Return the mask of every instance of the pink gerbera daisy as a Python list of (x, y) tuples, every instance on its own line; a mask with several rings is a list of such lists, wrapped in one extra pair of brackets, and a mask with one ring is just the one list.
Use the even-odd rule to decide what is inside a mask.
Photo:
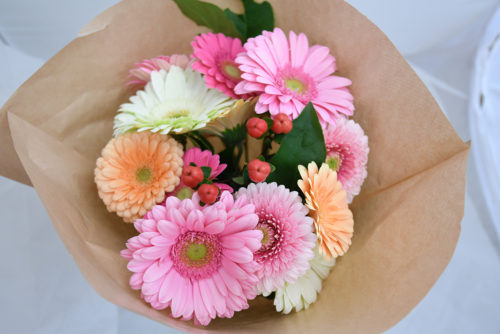
[(307, 272), (310, 266), (309, 262), (314, 256), (313, 250), (316, 238), (312, 230), (313, 219), (307, 216), (309, 211), (304, 205), (297, 192), (291, 192), (282, 185), (279, 186), (275, 183), (252, 183), (246, 188), (241, 188), (237, 194), (237, 198), (243, 196), (255, 205), (255, 211), (259, 218), (257, 228), (263, 232), (262, 246), (254, 255), (256, 260), (260, 267), (257, 273), (259, 280), (257, 287), (260, 293), (267, 295), (279, 288), (283, 288), (285, 282), (292, 283)]
[(369, 149), (368, 144), (368, 138), (360, 126), (352, 120), (343, 119), (339, 119), (335, 125), (328, 125), (324, 130), (324, 135), (327, 152), (327, 157), (326, 162), (333, 170), (337, 171), (338, 178), (347, 194), (347, 202), (350, 203), (354, 196), (358, 195), (362, 185), (367, 175), (367, 171), (366, 166), (368, 158)]
[(132, 86), (138, 89), (143, 88), (150, 80), (150, 76), (152, 71), (158, 71), (162, 69), (168, 72), (172, 65), (178, 66), (185, 69), (191, 64), (189, 57), (185, 55), (179, 55), (175, 54), (171, 56), (160, 56), (150, 59), (146, 59), (139, 63), (136, 63), (134, 68), (130, 70), (128, 78), (130, 79), (127, 83), (127, 85)]
[(328, 47), (316, 45), (309, 47), (306, 35), (302, 34), (296, 35), (292, 30), (289, 34), (289, 40), (281, 29), (275, 28), (273, 32), (264, 31), (262, 35), (249, 39), (245, 45), (246, 53), (240, 54), (235, 60), (242, 74), (240, 78), (244, 79), (236, 85), (235, 90), (236, 94), (245, 94), (256, 93), (260, 95), (255, 109), (257, 113), (270, 112), (272, 116), (283, 112), (295, 120), (308, 102), (312, 102), (323, 125), (334, 123), (340, 115), (352, 115), (354, 108), (352, 96), (347, 88), (352, 82), (348, 79), (331, 74), (336, 70), (335, 59), (329, 52)]
[(155, 310), (170, 307), (173, 317), (188, 320), (194, 318), (195, 323), (207, 324), (216, 317), (232, 317), (234, 312), (248, 308), (248, 300), (256, 297), (255, 286), (258, 280), (255, 273), (258, 266), (253, 258), (253, 253), (260, 248), (262, 233), (255, 229), (258, 219), (253, 207), (244, 196), (235, 201), (230, 193), (224, 191), (220, 201), (213, 205), (200, 207), (198, 194), (193, 195), (193, 199), (180, 200), (175, 197), (168, 198), (165, 206), (157, 205), (142, 219), (136, 221), (135, 227), (141, 234), (128, 240), (126, 249), (121, 252), (122, 256), (129, 261), (127, 268), (134, 273), (130, 279), (130, 284), (133, 289), (141, 290), (142, 296)]
[(247, 99), (249, 94), (243, 94), (243, 96), (238, 96), (234, 91), (234, 87), (241, 79), (241, 74), (235, 61), (236, 56), (240, 53), (246, 51), (243, 47), (240, 39), (226, 36), (221, 33), (216, 34), (212, 33), (206, 33), (196, 37), (191, 44), (194, 50), (193, 55), (197, 60), (191, 67), (204, 75), (207, 87), (212, 88), (216, 88), (225, 94), (235, 99), (242, 98)]

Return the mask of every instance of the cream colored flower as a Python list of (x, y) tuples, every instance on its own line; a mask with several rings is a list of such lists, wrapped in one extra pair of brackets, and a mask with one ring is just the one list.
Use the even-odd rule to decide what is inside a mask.
[(311, 267), (307, 272), (294, 283), (290, 284), (286, 282), (283, 288), (278, 289), (275, 293), (274, 305), (276, 306), (276, 310), (285, 314), (290, 313), (294, 307), (297, 312), (303, 309), (307, 309), (310, 305), (316, 301), (317, 295), (322, 289), (322, 282), (328, 275), (335, 263), (335, 259), (327, 260), (319, 253), (317, 245), (314, 250), (314, 257), (310, 262)]
[(129, 103), (122, 104), (119, 109), (119, 113), (115, 118), (114, 125), (115, 135), (133, 131), (141, 131), (148, 130), (165, 134), (172, 133), (183, 133), (203, 128), (211, 121), (227, 113), (233, 107), (235, 100), (231, 99), (216, 89), (210, 89), (206, 87), (204, 80), (200, 73), (193, 71), (189, 68), (184, 70), (177, 66), (171, 66), (168, 73), (164, 70), (151, 72), (151, 81), (147, 83), (144, 90), (139, 90), (136, 95), (131, 97)]

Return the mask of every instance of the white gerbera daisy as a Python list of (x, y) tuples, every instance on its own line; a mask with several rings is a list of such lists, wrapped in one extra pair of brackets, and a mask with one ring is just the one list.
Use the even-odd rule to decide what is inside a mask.
[(114, 126), (114, 134), (118, 135), (131, 131), (141, 131), (148, 130), (162, 134), (175, 133), (184, 133), (205, 127), (208, 122), (226, 113), (234, 105), (235, 101), (216, 89), (210, 89), (206, 87), (205, 82), (201, 74), (190, 69), (183, 69), (177, 66), (172, 66), (168, 72), (163, 70), (151, 72), (151, 80), (145, 87), (130, 98), (130, 103), (122, 104), (119, 109), (119, 114), (115, 117)]
[(274, 303), (277, 311), (286, 314), (290, 313), (295, 306), (297, 312), (303, 309), (307, 309), (317, 298), (317, 294), (322, 290), (322, 280), (328, 276), (330, 269), (335, 265), (335, 259), (327, 260), (319, 254), (318, 247), (317, 244), (314, 250), (314, 257), (310, 262), (310, 269), (293, 284), (285, 283), (284, 287), (275, 291), (275, 296)]

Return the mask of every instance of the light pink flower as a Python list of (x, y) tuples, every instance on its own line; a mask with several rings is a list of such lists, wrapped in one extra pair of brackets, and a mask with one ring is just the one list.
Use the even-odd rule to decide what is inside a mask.
[(210, 206), (200, 207), (198, 194), (193, 195), (193, 199), (186, 199), (182, 201), (175, 197), (169, 197), (165, 206), (157, 205), (142, 219), (136, 221), (135, 226), (140, 234), (128, 240), (126, 249), (121, 252), (122, 257), (130, 261), (126, 267), (134, 273), (130, 279), (130, 286), (134, 289), (141, 290), (142, 297), (156, 309), (163, 309), (170, 307), (173, 317), (188, 320), (194, 318), (195, 322), (206, 326), (215, 317), (232, 317), (235, 312), (248, 308), (247, 300), (255, 298), (257, 293), (255, 286), (258, 280), (255, 273), (258, 266), (254, 260), (253, 253), (258, 250), (261, 244), (262, 233), (255, 229), (259, 217), (254, 213), (254, 206), (242, 197), (235, 201), (230, 193), (224, 191), (220, 201)]
[(367, 175), (367, 171), (366, 166), (368, 158), (369, 149), (368, 144), (368, 139), (360, 125), (351, 120), (341, 118), (335, 125), (328, 125), (324, 130), (324, 135), (327, 152), (327, 157), (326, 161), (330, 168), (337, 171), (338, 178), (347, 194), (347, 202), (350, 203), (354, 196), (358, 195), (362, 185)]
[(127, 82), (127, 85), (132, 86), (135, 88), (140, 89), (144, 87), (150, 80), (150, 76), (152, 71), (158, 71), (164, 69), (167, 73), (172, 65), (178, 66), (185, 69), (192, 64), (189, 57), (185, 55), (179, 55), (175, 54), (171, 56), (160, 56), (150, 59), (146, 59), (139, 63), (136, 63), (134, 68), (130, 70), (128, 78), (131, 80)]
[(347, 88), (352, 82), (348, 79), (331, 74), (336, 70), (335, 59), (329, 52), (328, 47), (316, 45), (309, 47), (308, 38), (303, 34), (296, 35), (292, 30), (289, 34), (289, 40), (281, 29), (275, 28), (273, 32), (264, 31), (262, 35), (249, 39), (245, 45), (246, 53), (240, 54), (235, 60), (241, 72), (242, 81), (238, 83), (235, 89), (236, 94), (247, 94), (256, 93), (260, 95), (255, 109), (257, 113), (264, 113), (268, 110), (272, 116), (283, 112), (295, 120), (308, 102), (312, 102), (322, 124), (335, 123), (336, 119), (344, 115), (352, 115), (354, 108), (352, 96)]
[(212, 88), (216, 88), (225, 94), (233, 98), (248, 98), (248, 94), (243, 94), (243, 96), (238, 96), (234, 91), (234, 87), (241, 79), (241, 74), (235, 61), (236, 56), (240, 53), (245, 51), (241, 43), (240, 39), (226, 36), (221, 33), (216, 34), (212, 33), (206, 33), (196, 37), (191, 44), (194, 50), (192, 55), (198, 60), (192, 64), (192, 68), (204, 74), (207, 87)]
[(282, 185), (278, 186), (275, 182), (269, 184), (265, 183), (251, 184), (246, 188), (241, 188), (237, 193), (237, 198), (245, 197), (255, 205), (255, 211), (259, 218), (257, 228), (263, 232), (262, 246), (255, 254), (255, 258), (260, 267), (257, 273), (259, 280), (257, 287), (260, 293), (267, 295), (279, 288), (283, 288), (285, 282), (292, 283), (307, 272), (310, 266), (309, 262), (314, 256), (313, 250), (316, 239), (312, 229), (313, 220), (308, 215), (308, 210), (303, 204), (297, 192), (291, 192)]

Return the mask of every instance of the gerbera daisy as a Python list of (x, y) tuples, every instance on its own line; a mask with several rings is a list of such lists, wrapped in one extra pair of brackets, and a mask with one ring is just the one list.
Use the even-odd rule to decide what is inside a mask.
[(308, 102), (312, 102), (322, 124), (335, 123), (336, 119), (344, 115), (352, 115), (354, 108), (352, 96), (347, 88), (352, 83), (349, 79), (331, 75), (336, 69), (335, 58), (330, 54), (328, 47), (316, 45), (309, 47), (306, 35), (302, 34), (296, 35), (292, 30), (289, 34), (289, 40), (281, 29), (275, 28), (273, 32), (264, 31), (262, 35), (249, 39), (245, 45), (246, 53), (240, 54), (235, 61), (239, 66), (243, 79), (235, 88), (236, 94), (247, 94), (256, 93), (260, 95), (255, 109), (257, 113), (264, 113), (268, 110), (272, 116), (283, 112), (295, 120)]
[(175, 197), (169, 197), (164, 205), (155, 206), (145, 218), (136, 222), (135, 227), (141, 234), (128, 240), (126, 249), (121, 252), (122, 256), (129, 261), (127, 268), (134, 273), (130, 279), (130, 284), (133, 289), (141, 290), (142, 297), (156, 309), (171, 308), (172, 316), (186, 320), (194, 318), (195, 323), (207, 324), (216, 317), (232, 317), (234, 312), (248, 308), (247, 300), (255, 298), (257, 278), (254, 273), (258, 266), (253, 258), (253, 252), (259, 249), (262, 233), (255, 229), (258, 219), (253, 207), (244, 196), (235, 201), (228, 192), (223, 192), (220, 201), (213, 205), (200, 207), (198, 194), (194, 194), (192, 199), (179, 200)]
[(203, 128), (207, 123), (225, 113), (232, 107), (235, 102), (217, 90), (207, 88), (200, 73), (188, 69), (184, 70), (177, 66), (171, 66), (168, 73), (164, 70), (151, 72), (151, 81), (146, 85), (144, 90), (139, 90), (136, 95), (130, 98), (130, 103), (122, 104), (119, 109), (119, 113), (115, 118), (114, 127), (116, 135), (131, 131), (141, 131), (148, 130), (165, 134), (172, 132), (183, 133)]
[(102, 150), (102, 156), (97, 160), (95, 172), (95, 181), (97, 185), (99, 195), (107, 207), (108, 211), (115, 212), (127, 222), (131, 222), (141, 217), (156, 204), (163, 200), (166, 192), (172, 191), (180, 181), (183, 163), (182, 156), (183, 152), (180, 144), (168, 136), (145, 132), (140, 133), (128, 133), (112, 139)]
[(369, 150), (368, 143), (368, 138), (364, 133), (362, 128), (352, 120), (343, 119), (339, 119), (335, 125), (329, 125), (323, 130), (327, 152), (326, 162), (333, 170), (337, 171), (338, 178), (347, 194), (347, 200), (349, 204), (352, 201), (353, 197), (359, 194), (361, 187), (367, 175), (366, 165), (367, 163)]
[(158, 71), (162, 69), (168, 72), (172, 65), (178, 66), (184, 69), (191, 65), (189, 57), (185, 55), (179, 55), (175, 54), (171, 56), (159, 56), (154, 58), (148, 59), (144, 59), (141, 63), (136, 63), (134, 68), (130, 70), (128, 78), (131, 80), (127, 82), (127, 85), (132, 86), (138, 89), (143, 87), (150, 81), (151, 71)]
[(237, 197), (244, 196), (255, 206), (255, 211), (259, 218), (257, 228), (263, 232), (262, 246), (254, 255), (256, 260), (260, 267), (257, 273), (259, 280), (257, 287), (260, 293), (267, 295), (279, 288), (283, 287), (285, 282), (293, 283), (309, 269), (309, 262), (313, 257), (313, 249), (316, 238), (312, 230), (312, 219), (307, 216), (308, 210), (302, 203), (301, 199), (297, 192), (289, 190), (282, 185), (279, 186), (275, 183), (252, 183), (246, 188), (242, 188), (237, 192)]
[(342, 255), (347, 251), (351, 243), (354, 223), (352, 213), (348, 207), (346, 199), (346, 193), (343, 189), (341, 184), (337, 179), (337, 173), (324, 162), (319, 170), (315, 162), (310, 162), (307, 169), (303, 166), (298, 167), (302, 180), (298, 180), (298, 185), (304, 194), (306, 199), (306, 205), (311, 210), (310, 213), (314, 220), (314, 224), (318, 240), (320, 253), (328, 259)]
[(279, 289), (275, 293), (274, 303), (277, 311), (286, 314), (290, 313), (295, 306), (297, 312), (303, 309), (307, 309), (310, 305), (316, 301), (317, 295), (322, 289), (322, 282), (328, 275), (335, 263), (335, 259), (327, 260), (319, 253), (317, 245), (314, 249), (314, 257), (310, 262), (310, 269), (294, 283), (290, 283), (286, 282), (284, 287)]
[(235, 61), (236, 56), (240, 53), (246, 51), (243, 47), (240, 39), (226, 36), (221, 33), (216, 34), (212, 33), (206, 33), (196, 37), (191, 44), (193, 48), (193, 56), (198, 60), (192, 64), (192, 68), (200, 72), (205, 75), (205, 81), (207, 86), (211, 88), (216, 88), (225, 94), (235, 99), (242, 98), (248, 98), (247, 93), (242, 96), (238, 96), (234, 91), (234, 87), (241, 79), (241, 73)]

